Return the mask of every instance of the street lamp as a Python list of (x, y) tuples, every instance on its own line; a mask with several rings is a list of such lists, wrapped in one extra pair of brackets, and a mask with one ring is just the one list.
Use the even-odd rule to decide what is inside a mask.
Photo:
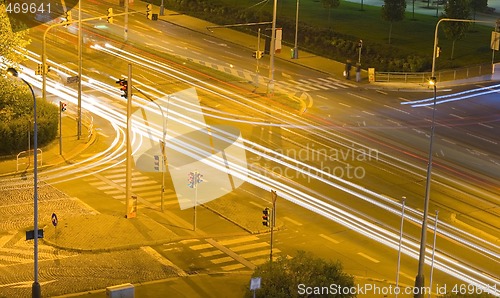
[(162, 118), (162, 136), (161, 143), (162, 165), (162, 175), (161, 198), (161, 211), (164, 211), (164, 203), (165, 181), (166, 158), (166, 127), (168, 119), (168, 115), (170, 99), (170, 95), (167, 96), (167, 113), (166, 118), (161, 106), (155, 101), (150, 97), (134, 86), (133, 88), (139, 92), (147, 98), (151, 102), (156, 105), (161, 114)]
[[(422, 293), (425, 282), (424, 275), (425, 255), (427, 236), (427, 223), (428, 211), (430, 196), (430, 187), (432, 166), (433, 152), (433, 143), (435, 127), (436, 97), (436, 77), (432, 76), (430, 79), (429, 84), (433, 86), (434, 96), (432, 117), (428, 161), (426, 180), (425, 196), (424, 201), (423, 220), (422, 222), (421, 237), (419, 255), (418, 272), (415, 280), (415, 284), (416, 292), (415, 297), (423, 297), (423, 293)], [(433, 69), (434, 72), (434, 66)]]
[[(27, 81), (20, 77), (20, 78), (29, 88), (31, 92), (33, 98), (34, 118), (34, 136), (33, 140), (34, 144), (33, 148), (34, 150), (34, 281), (32, 285), (32, 297), (37, 298), (41, 297), (41, 290), (40, 285), (38, 279), (38, 199), (37, 174), (38, 170), (37, 155), (37, 114), (36, 99), (33, 88)], [(15, 77), (19, 77), (19, 74), (16, 69), (12, 68), (7, 69), (8, 74)]]

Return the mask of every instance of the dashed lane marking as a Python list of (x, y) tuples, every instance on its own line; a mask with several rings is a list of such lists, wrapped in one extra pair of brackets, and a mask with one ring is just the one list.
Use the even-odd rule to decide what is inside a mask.
[(341, 243), (340, 242), (328, 236), (323, 234), (319, 234), (319, 236), (335, 244)]
[(284, 217), (282, 218), (296, 225), (301, 226), (302, 226), (302, 223), (299, 222), (287, 217)]
[(358, 252), (357, 254), (375, 263), (379, 263), (380, 261), (365, 254), (361, 252)]

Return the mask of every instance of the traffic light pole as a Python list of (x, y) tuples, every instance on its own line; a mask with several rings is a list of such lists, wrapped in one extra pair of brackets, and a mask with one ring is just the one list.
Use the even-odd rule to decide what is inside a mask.
[(131, 120), (132, 98), (132, 64), (128, 64), (128, 73), (127, 96), (127, 115), (126, 119), (127, 123), (126, 132), (126, 196), (125, 200), (126, 210), (126, 218), (129, 218), (132, 213), (130, 209), (131, 187), (131, 170), (132, 164), (131, 149), (132, 151), (131, 144)]
[(271, 190), (272, 202), (273, 205), (271, 215), (271, 226), (270, 253), (270, 261), (271, 265), (273, 261), (273, 244), (274, 236), (273, 238), (275, 224), (276, 220), (276, 203), (277, 195), (276, 191)]
[(62, 101), (59, 101), (59, 154), (62, 155), (62, 111), (63, 105)]

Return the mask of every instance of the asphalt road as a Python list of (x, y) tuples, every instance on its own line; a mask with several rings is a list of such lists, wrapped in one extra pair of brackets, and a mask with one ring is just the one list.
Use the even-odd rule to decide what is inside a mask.
[[(425, 167), (425, 150), (428, 140), (423, 127), (428, 124), (429, 108), (418, 112), (400, 105), (401, 95), (394, 92), (378, 92), (348, 85), (338, 81), (331, 81), (337, 88), (326, 90), (308, 90), (314, 98), (314, 104), (303, 118), (292, 117), (289, 113), (269, 105), (265, 111), (259, 103), (241, 105), (241, 100), (223, 102), (208, 89), (202, 100), (202, 104), (239, 117), (249, 116), (259, 120), (249, 125), (238, 125), (242, 132), (249, 139), (255, 138), (255, 131), (265, 131), (258, 143), (275, 150), (279, 149), (290, 152), (315, 152), (323, 150), (346, 153), (349, 148), (371, 148), (383, 153), (375, 160), (349, 160), (338, 158), (332, 164), (345, 170), (347, 165), (362, 168), (366, 174), (361, 178), (353, 177), (350, 181), (388, 197), (397, 199), (404, 195), (408, 196), (408, 205), (416, 209), (420, 208), (423, 189), (422, 180)], [(484, 114), (483, 108), (476, 108), (469, 125), (454, 126), (448, 137), (456, 144), (439, 146), (440, 155), (435, 161), (454, 165), (458, 163), (469, 176), (464, 176), (445, 167), (437, 167), (440, 197), (433, 200), (433, 207), (443, 210), (444, 222), (452, 222), (452, 214), (466, 215), (473, 219), (470, 224), (482, 228), (485, 223), (488, 230), (495, 232), (498, 211), (489, 207), (498, 208), (495, 178), (478, 185), (470, 182), (495, 173), (494, 168), (464, 163), (464, 148), (485, 154), (497, 161), (496, 150), (486, 144), (475, 142), (479, 133), (482, 139), (496, 142), (494, 117)], [(394, 278), (395, 250), (390, 250), (390, 257), (387, 247), (321, 217), (316, 216), (289, 203), (284, 203), (283, 230), (277, 234), (277, 248), (286, 254), (293, 255), (293, 251), (299, 248), (311, 250), (321, 256), (339, 258), (345, 262), (346, 270), (359, 278), (389, 280)], [(327, 187), (317, 179), (305, 179), (294, 172), (290, 177), (283, 175), (276, 180), (293, 186), (310, 194), (316, 191), (318, 196), (338, 206), (344, 204), (366, 217), (373, 223), (397, 233), (399, 225), (397, 214), (385, 212), (334, 187)], [(95, 93), (102, 109), (123, 113), (124, 103), (117, 98), (117, 89), (112, 78), (124, 75), (126, 63), (116, 56), (93, 52), (86, 56), (85, 70), (98, 69), (97, 78), (107, 78), (108, 94), (102, 90)], [(190, 42), (179, 40), (185, 32), (169, 27), (168, 36), (162, 46), (157, 41), (153, 47), (176, 48), (192, 59), (201, 59), (208, 50), (205, 44), (227, 47), (218, 41), (192, 37), (193, 33), (183, 35), (189, 37)], [(443, 251), (453, 251), (454, 256), (495, 275), (496, 261), (468, 249), (459, 247), (444, 236), (438, 240)], [(159, 74), (147, 67), (138, 67), (136, 75), (139, 80), (158, 83), (156, 87), (165, 92), (179, 91), (188, 84), (165, 74)], [(281, 79), (298, 81), (305, 78), (327, 78), (324, 74), (277, 62)], [(439, 109), (438, 119), (461, 119), (450, 114), (466, 118), (470, 110), (444, 106)], [(130, 39), (151, 40), (158, 33), (143, 26), (141, 21), (131, 31), (139, 31), (138, 35), (130, 34)], [(406, 276), (405, 284), (410, 284), (416, 266), (414, 259), (404, 259), (402, 270)], [(241, 57), (229, 58), (229, 53), (237, 52), (242, 49), (229, 49), (225, 52), (215, 50), (210, 56), (216, 57), (216, 61), (242, 61)], [(310, 155), (309, 160), (298, 157), (319, 168), (323, 167), (322, 162), (332, 162), (328, 155)], [(75, 55), (68, 55), (65, 47), (59, 47), (56, 55), (51, 54), (56, 61), (74, 61)], [(276, 161), (269, 162), (263, 158), (256, 165), (277, 172), (285, 168)], [(248, 214), (255, 214), (258, 224), (262, 202), (257, 201), (257, 206), (249, 204), (244, 208)], [(408, 239), (418, 239), (418, 226), (413, 222), (405, 232)], [(154, 61), (161, 58), (126, 45), (126, 51), (135, 51)], [(475, 120), (479, 117), (492, 130), (478, 131)], [(438, 272), (435, 280), (451, 283), (458, 281)], [(262, 124), (260, 120), (282, 124), (282, 129), (271, 129)], [(234, 125), (233, 120), (219, 120), (213, 115), (206, 117), (215, 123), (230, 123)], [(250, 56), (240, 67), (253, 66), (253, 61)], [(460, 196), (464, 206), (448, 201)], [(241, 92), (240, 85), (252, 86), (245, 83), (227, 87)], [(245, 193), (260, 193), (249, 185)], [(484, 200), (480, 206), (474, 206), (478, 196)], [(317, 130), (304, 125), (315, 122), (318, 126)], [(194, 51), (190, 51), (192, 40), (204, 41), (193, 45)], [(451, 150), (459, 152), (447, 159)], [(102, 135), (112, 134), (112, 130), (105, 130)], [(149, 179), (158, 181), (158, 176), (152, 175)], [(253, 199), (263, 199), (257, 195), (251, 195)], [(170, 253), (157, 250), (171, 258)], [(414, 94), (415, 98), (422, 98), (422, 94)], [(480, 99), (480, 107), (487, 99)], [(208, 267), (206, 263), (201, 263), (201, 268)], [(192, 264), (185, 264), (186, 271)], [(207, 222), (213, 221), (208, 214)], [(212, 78), (202, 77), (206, 82)], [(181, 218), (187, 216), (179, 212)], [(150, 205), (159, 206), (153, 201)], [(247, 97), (252, 94), (247, 90)], [(431, 93), (424, 93), (426, 98)]]

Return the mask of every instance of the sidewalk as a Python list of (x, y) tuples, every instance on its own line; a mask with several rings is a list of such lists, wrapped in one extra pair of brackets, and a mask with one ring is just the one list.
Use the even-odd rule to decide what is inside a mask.
[[(79, 154), (95, 141), (95, 135), (93, 135), (89, 138), (83, 134), (79, 141), (77, 138), (77, 123), (75, 119), (63, 114), (62, 129), (62, 154), (60, 154), (59, 139), (59, 134), (53, 142), (42, 148), (38, 147), (39, 151), (38, 160), (38, 167), (39, 171), (52, 166), (68, 162)], [(33, 165), (33, 148), (28, 156), (28, 152), (19, 154), (19, 159), (17, 159), (15, 154), (7, 159), (0, 161), (0, 177), (19, 175), (27, 171), (32, 171)]]

